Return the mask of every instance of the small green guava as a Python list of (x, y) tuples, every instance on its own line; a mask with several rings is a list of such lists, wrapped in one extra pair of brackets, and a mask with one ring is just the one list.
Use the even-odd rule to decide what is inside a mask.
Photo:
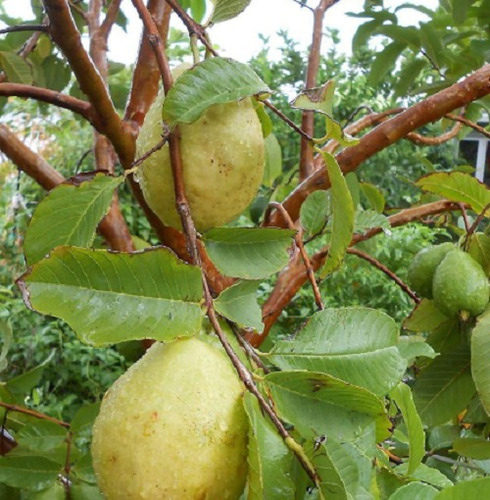
[(197, 499), (220, 500), (237, 500), (244, 489), (247, 473), (247, 440), (248, 424), (242, 399), (244, 389), (228, 359), (215, 346), (197, 338), (177, 339), (169, 344), (155, 343), (140, 360), (118, 379), (105, 395), (93, 429), (92, 455), (94, 468), (99, 488), (108, 500), (192, 500)]
[(425, 248), (416, 254), (408, 270), (408, 281), (412, 289), (421, 297), (432, 299), (433, 294), (432, 288), (434, 274), (437, 267), (444, 258), (448, 252), (455, 250), (454, 244), (448, 242), (438, 245), (433, 245)]
[[(265, 149), (261, 124), (250, 98), (239, 101), (213, 105), (206, 110), (196, 122), (179, 125), (180, 135), (180, 143), (185, 189), (196, 228), (200, 231), (223, 225), (237, 217), (253, 200), (262, 181), (264, 168)], [(143, 164), (136, 175), (148, 205), (164, 224), (181, 228), (180, 218), (175, 208), (175, 196), (168, 144), (160, 150), (151, 155)], [(160, 141), (162, 132), (162, 122), (161, 111), (164, 100), (164, 94), (160, 93), (148, 112), (137, 140), (137, 156), (142, 156)]]
[(436, 307), (450, 317), (461, 313), (465, 315), (477, 316), (483, 312), (488, 304), (490, 295), (488, 279), (482, 268), (469, 254), (459, 250), (450, 251), (437, 267), (433, 279), (433, 296)]

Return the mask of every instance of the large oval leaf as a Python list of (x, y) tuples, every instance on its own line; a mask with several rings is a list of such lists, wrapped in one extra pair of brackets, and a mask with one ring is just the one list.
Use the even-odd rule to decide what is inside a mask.
[(452, 201), (466, 203), (477, 213), (481, 213), (487, 208), (490, 203), (490, 191), (487, 186), (472, 176), (461, 172), (441, 172), (430, 174), (421, 178), (416, 183), (421, 189), (439, 195)]
[(246, 7), (250, 4), (251, 0), (212, 0), (214, 4), (214, 9), (208, 24), (213, 24), (231, 19), (235, 17), (245, 10)]
[(205, 244), (209, 257), (220, 271), (226, 275), (251, 280), (265, 278), (281, 270), (289, 262), (288, 248), (291, 244), (294, 231), (268, 228), (219, 228), (208, 231), (204, 237)]
[(393, 319), (380, 311), (364, 308), (341, 308), (339, 309), (327, 309), (314, 314), (292, 340), (279, 341), (268, 355), (271, 361), (283, 369), (299, 369), (323, 372), (369, 390), (378, 395), (384, 395), (400, 381), (406, 368), (406, 363), (401, 357), (396, 346), (399, 334), (397, 326)]
[(419, 374), (413, 388), (414, 400), (423, 422), (428, 425), (432, 426), (444, 423), (454, 417), (465, 408), (475, 394), (476, 390), (471, 374), (471, 363), (469, 350), (465, 345), (448, 352), (444, 352)]
[(98, 174), (92, 179), (78, 183), (64, 183), (55, 188), (40, 202), (35, 211), (25, 236), (24, 249), (28, 265), (33, 265), (44, 257), (53, 249), (58, 246), (67, 245), (87, 247), (92, 244), (97, 226), (109, 209), (115, 189), (123, 182), (124, 177), (114, 177)]
[(166, 96), (162, 110), (163, 118), (171, 128), (180, 123), (191, 123), (197, 120), (206, 109), (212, 105), (225, 103), (240, 100), (247, 97), (272, 92), (269, 88), (249, 66), (230, 59), (215, 57), (201, 62), (182, 74), (177, 80)]
[(71, 247), (58, 247), (48, 257), (37, 264), (17, 281), (23, 292), (24, 301), (31, 309), (63, 319), (72, 327), (82, 341), (95, 346), (135, 339), (152, 338), (158, 340), (169, 340), (178, 336), (192, 335), (199, 330), (201, 322), (200, 304), (202, 295), (201, 273), (200, 269), (182, 262), (169, 249), (161, 248), (132, 254), (112, 253), (101, 250), (90, 250)]

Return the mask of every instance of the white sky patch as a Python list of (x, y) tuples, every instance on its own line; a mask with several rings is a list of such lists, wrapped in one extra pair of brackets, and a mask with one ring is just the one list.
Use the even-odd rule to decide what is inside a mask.
[[(271, 58), (278, 58), (282, 38), (277, 35), (278, 30), (285, 30), (291, 38), (297, 41), (299, 49), (306, 50), (311, 42), (313, 19), (312, 12), (292, 0), (252, 0), (250, 6), (240, 15), (234, 19), (213, 26), (209, 31), (212, 42), (220, 46), (220, 55), (230, 57), (245, 62), (258, 53), (263, 46), (259, 33), (270, 38)], [(127, 33), (116, 27), (113, 32), (109, 41), (110, 59), (128, 64), (135, 61), (141, 34), (141, 23), (129, 0), (123, 0), (124, 11), (129, 19)], [(325, 18), (325, 26), (338, 29), (341, 41), (339, 50), (348, 54), (351, 50), (350, 44), (358, 25), (367, 20), (348, 16), (346, 12), (358, 12), (362, 10), (364, 0), (341, 0), (327, 11)], [(31, 0), (2, 0), (2, 6), (10, 16), (17, 16), (27, 20), (32, 18)], [(413, 10), (406, 10), (405, 24), (413, 24), (426, 17)], [(386, 0), (385, 5), (393, 8), (404, 3), (404, 0)], [(438, 0), (426, 0), (420, 4), (434, 9)], [(180, 21), (176, 18), (174, 26), (184, 29)], [(329, 48), (329, 42), (326, 38), (323, 43), (323, 50)]]

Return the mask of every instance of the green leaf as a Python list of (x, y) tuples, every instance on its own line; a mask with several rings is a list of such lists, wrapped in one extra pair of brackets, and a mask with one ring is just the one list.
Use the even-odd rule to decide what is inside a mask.
[(312, 315), (293, 340), (283, 340), (278, 342), (267, 356), (274, 364), (285, 370), (300, 369), (324, 372), (358, 386), (363, 387), (378, 395), (385, 395), (400, 381), (407, 366), (399, 354), (396, 346), (398, 339), (398, 328), (394, 320), (381, 311), (364, 308), (340, 308), (338, 309), (326, 309)]
[(479, 181), (473, 176), (459, 172), (440, 172), (424, 176), (415, 183), (423, 190), (439, 195), (452, 201), (466, 203), (477, 213), (482, 213), (490, 202), (490, 191), (487, 186)]
[(96, 482), (95, 472), (94, 472), (91, 453), (90, 451), (85, 454), (81, 456), (78, 460), (76, 460), (71, 469), (71, 473), (75, 477), (80, 480), (88, 483), (95, 484)]
[(467, 245), (467, 250), (470, 255), (480, 264), (487, 275), (490, 275), (490, 238), (486, 233), (472, 233), (468, 238)]
[(405, 383), (400, 383), (390, 392), (390, 396), (394, 401), (401, 412), (407, 428), (409, 443), (409, 451), (408, 474), (411, 474), (420, 464), (425, 454), (425, 435), (420, 417), (417, 412), (416, 408), (414, 404), (410, 388)]
[(25, 59), (13, 52), (5, 51), (0, 51), (0, 66), (7, 76), (9, 82), (14, 83), (20, 83), (29, 85), (33, 83), (33, 79), (30, 66), (28, 64)]
[(471, 374), (471, 363), (469, 349), (464, 345), (452, 351), (443, 353), (419, 374), (413, 388), (415, 403), (423, 422), (428, 425), (432, 426), (444, 423), (454, 417), (465, 408), (474, 395), (476, 391)]
[(440, 492), (436, 498), (438, 500), (460, 500), (479, 499), (490, 498), (490, 478), (480, 478), (468, 481), (463, 481), (451, 487), (447, 488)]
[(318, 444), (305, 447), (306, 452), (314, 466), (320, 478), (320, 484), (321, 498), (339, 500), (347, 500), (351, 497), (348, 495), (346, 482), (341, 473), (341, 466), (344, 467), (343, 471), (348, 480), (357, 481), (355, 463), (353, 468), (351, 463), (345, 463), (345, 460), (339, 464), (334, 461), (324, 442)]
[(100, 221), (108, 212), (115, 190), (123, 181), (124, 177), (112, 177), (97, 173), (93, 179), (87, 180), (74, 179), (74, 184), (65, 183), (53, 189), (37, 206), (26, 233), (24, 244), (24, 250), (28, 265), (32, 265), (39, 261), (57, 246), (66, 245), (89, 247), (94, 239), (96, 229)]
[(30, 423), (23, 427), (16, 435), (16, 439), (18, 443), (33, 451), (41, 452), (52, 450), (64, 444), (67, 436), (67, 430), (61, 426), (49, 421), (41, 421), (43, 420)]
[(250, 4), (251, 0), (211, 0), (214, 4), (214, 9), (208, 24), (214, 24), (228, 20), (233, 18), (237, 16), (246, 9), (246, 7)]
[(8, 319), (6, 320), (0, 317), (0, 337), (2, 340), (2, 346), (0, 356), (0, 372), (4, 371), (8, 365), (7, 355), (13, 340), (12, 328)]
[(251, 328), (259, 332), (263, 331), (264, 326), (262, 322), (262, 312), (257, 302), (257, 290), (260, 283), (255, 281), (241, 281), (224, 290), (214, 302), (214, 305), (218, 313), (242, 327)]
[(0, 457), (0, 482), (9, 486), (21, 488), (28, 490), (42, 490), (47, 488), (56, 481), (58, 474), (62, 472), (60, 465), (40, 456), (8, 456)]
[(31, 369), (26, 371), (15, 377), (9, 379), (6, 383), (7, 388), (12, 394), (23, 400), (40, 381), (45, 367), (53, 358), (56, 350), (54, 348), (43, 362)]
[(445, 58), (444, 51), (447, 50), (442, 41), (444, 32), (435, 28), (432, 22), (420, 23), (418, 31), (422, 45), (422, 46), (431, 62), (438, 67), (442, 65)]
[(459, 438), (459, 437), (453, 440), (453, 448), (455, 452), (462, 456), (478, 460), (485, 460), (490, 459), (490, 443), (487, 439), (483, 438)]
[(423, 299), (414, 309), (408, 317), (404, 320), (403, 327), (411, 331), (419, 333), (431, 331), (445, 323), (452, 320), (448, 318), (436, 308), (432, 300)]
[(326, 136), (318, 141), (323, 142), (327, 139), (332, 139), (337, 141), (341, 146), (346, 147), (354, 145), (358, 143), (359, 139), (352, 137), (345, 133), (339, 123), (333, 119), (332, 114), (335, 81), (331, 80), (320, 87), (303, 90), (291, 103), (291, 108), (312, 111), (316, 111), (325, 115), (326, 121)]
[(345, 256), (346, 250), (349, 245), (352, 238), (354, 227), (354, 205), (344, 177), (337, 162), (333, 156), (328, 153), (322, 152), (331, 185), (330, 195), (332, 211), (332, 235), (327, 259), (320, 273), (320, 277), (324, 278), (340, 266)]
[(158, 340), (170, 340), (178, 336), (191, 335), (199, 331), (201, 320), (200, 304), (202, 295), (201, 273), (200, 269), (182, 262), (169, 249), (161, 248), (132, 254), (114, 253), (101, 250), (91, 250), (68, 247), (59, 247), (20, 278), (18, 283), (23, 292), (24, 300), (31, 309), (63, 319), (72, 327), (82, 341), (92, 345), (101, 345), (135, 339), (152, 338)]
[(417, 481), (422, 481), (438, 488), (444, 488), (452, 486), (453, 483), (442, 473), (438, 470), (421, 463), (412, 473), (408, 473), (408, 462), (395, 467), (395, 473), (400, 475), (407, 476), (412, 480)]
[[(295, 425), (305, 437), (315, 437), (321, 435), (332, 435), (332, 432), (325, 432), (330, 425), (334, 428), (338, 425), (341, 430), (335, 429), (348, 441), (343, 433), (349, 433), (350, 424), (354, 425), (366, 425), (370, 422), (376, 422), (379, 434), (383, 435), (391, 427), (382, 400), (362, 387), (358, 387), (326, 374), (312, 371), (282, 371), (269, 373), (265, 378), (265, 382), (268, 386), (281, 415)], [(298, 422), (297, 418), (301, 418), (301, 414), (305, 420)], [(340, 416), (345, 413), (346, 421)], [(363, 417), (368, 415), (369, 419)]]
[(370, 229), (375, 228), (382, 228), (383, 231), (388, 232), (390, 231), (391, 227), (389, 220), (387, 217), (373, 210), (360, 210), (355, 213), (355, 225), (354, 233), (363, 233)]
[(482, 404), (488, 415), (490, 415), (490, 373), (488, 360), (490, 355), (490, 314), (487, 312), (478, 318), (476, 325), (473, 329), (471, 336), (471, 369), (475, 385)]
[(248, 391), (245, 395), (245, 407), (250, 423), (248, 463), (249, 461), (249, 476), (248, 480), (249, 488), (248, 500), (281, 500), (294, 497), (295, 486), (291, 478), (291, 470), (293, 462), (293, 455), (275, 429), (262, 413), (257, 401)]
[(66, 88), (70, 82), (71, 73), (70, 66), (54, 55), (51, 55), (42, 61), (42, 69), (46, 87), (53, 90), (60, 92)]
[(362, 192), (366, 198), (370, 206), (370, 208), (380, 213), (384, 212), (385, 204), (385, 199), (383, 194), (380, 189), (376, 186), (372, 184), (364, 182), (360, 182), (360, 187)]
[(276, 179), (282, 172), (282, 154), (280, 145), (275, 135), (271, 133), (265, 138), (265, 165), (263, 183), (266, 187), (272, 187)]
[(403, 486), (395, 491), (389, 498), (389, 500), (433, 500), (438, 493), (438, 490), (431, 486), (420, 482), (413, 482)]
[(302, 227), (303, 227), (308, 235), (319, 234), (326, 224), (330, 213), (330, 195), (328, 191), (321, 190), (317, 190), (309, 194), (301, 206), (300, 211), (300, 219)]
[(291, 244), (294, 231), (289, 230), (266, 228), (218, 228), (208, 231), (204, 236), (204, 241), (209, 256), (220, 272), (227, 276), (253, 280), (265, 278), (281, 270), (289, 261), (288, 248)]
[(192, 16), (195, 21), (199, 23), (201, 22), (204, 16), (206, 9), (206, 4), (205, 0), (190, 0), (190, 7)]
[[(48, 488), (38, 492), (34, 492), (28, 496), (28, 500), (66, 500), (66, 491), (62, 484), (58, 481)], [(70, 488), (70, 499), (74, 498), (71, 496), (72, 488)], [(2, 498), (1, 495), (0, 493), (0, 498)]]
[(380, 52), (377, 55), (371, 66), (367, 81), (369, 85), (374, 86), (378, 85), (388, 73), (392, 71), (396, 61), (406, 46), (406, 43), (397, 42), (393, 42), (388, 45)]
[(99, 413), (100, 403), (87, 404), (78, 409), (70, 423), (70, 429), (72, 433), (76, 436), (84, 435), (88, 432), (90, 432), (95, 419)]
[(206, 109), (215, 104), (222, 104), (238, 100), (255, 95), (266, 94), (272, 92), (249, 66), (230, 59), (215, 57), (206, 60), (196, 65), (182, 74), (175, 83), (166, 96), (162, 110), (163, 118), (168, 124), (172, 128), (179, 123), (191, 123), (197, 120)]
[(403, 359), (405, 359), (408, 365), (412, 364), (416, 357), (426, 357), (432, 359), (438, 355), (431, 346), (427, 343), (423, 337), (419, 336), (409, 336), (405, 335), (400, 337), (398, 347), (399, 352)]
[(101, 493), (97, 487), (92, 485), (82, 483), (75, 485), (71, 486), (70, 491), (70, 500), (103, 500), (104, 498)]

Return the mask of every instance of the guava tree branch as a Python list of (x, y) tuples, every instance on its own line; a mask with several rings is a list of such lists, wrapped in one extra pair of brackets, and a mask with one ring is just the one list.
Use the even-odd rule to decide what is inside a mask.
[[(361, 138), (359, 143), (340, 152), (336, 158), (343, 172), (347, 173), (355, 170), (367, 159), (392, 144), (405, 137), (411, 132), (426, 124), (437, 120), (454, 110), (465, 106), (473, 101), (490, 94), (490, 64), (487, 64), (463, 80), (416, 104), (381, 124)], [(328, 189), (330, 184), (326, 170), (322, 167), (316, 171), (296, 188), (283, 203), (293, 220), (298, 218), (301, 205), (308, 195), (316, 189)], [(286, 226), (280, 215), (276, 210), (267, 221), (267, 225), (282, 227)]]
[(460, 122), (458, 122), (448, 131), (438, 136), (425, 136), (421, 134), (413, 132), (408, 133), (406, 138), (418, 145), (429, 146), (442, 144), (456, 137), (464, 125)]
[[(295, 295), (308, 279), (308, 275), (300, 256), (296, 255), (290, 261), (285, 269), (279, 273), (274, 289), (268, 298), (263, 308), (263, 321), (265, 326), (263, 334), (250, 334), (246, 337), (254, 347), (258, 347), (266, 337), (270, 329), (283, 310), (291, 301)], [(444, 200), (414, 207), (408, 208), (388, 217), (391, 227), (397, 227), (430, 216), (453, 210), (459, 210), (457, 204)], [(362, 234), (355, 234), (351, 242), (350, 246), (369, 239), (382, 232), (382, 228), (378, 227), (369, 230)], [(310, 260), (314, 270), (318, 270), (323, 264), (328, 253), (328, 246), (314, 255)]]
[(34, 31), (47, 32), (48, 30), (46, 25), (42, 24), (26, 24), (24, 25), (20, 25), (10, 26), (0, 29), (0, 35), (3, 34), (11, 33), (15, 32)]
[[(41, 186), (46, 190), (50, 190), (65, 181), (65, 178), (39, 155), (33, 151), (20, 140), (15, 133), (11, 131), (4, 125), (0, 123), (0, 150), (22, 171), (32, 178)], [(127, 227), (123, 217), (117, 205), (113, 204), (109, 212), (99, 225), (99, 231), (106, 240), (109, 246), (114, 250), (124, 251), (128, 252), (132, 250), (131, 240), (126, 237), (127, 231)]]
[[(321, 46), (323, 35), (323, 24), (326, 11), (340, 0), (321, 0), (313, 12), (313, 20), (312, 41), (309, 52), (305, 83), (305, 88), (314, 88), (317, 84), (317, 78), (320, 62)], [(311, 175), (314, 171), (313, 158), (313, 149), (309, 141), (303, 137), (301, 138), (300, 159), (300, 180), (302, 181)], [(313, 112), (303, 111), (301, 128), (308, 136), (314, 136), (314, 116)]]
[(481, 126), (474, 122), (468, 119), (463, 116), (455, 115), (451, 113), (449, 113), (445, 116), (448, 118), (455, 121), (458, 121), (467, 126), (472, 128), (476, 131), (489, 138), (490, 138), (490, 131)]
[(96, 121), (90, 103), (80, 99), (55, 91), (48, 89), (20, 83), (0, 83), (0, 96), (8, 97), (13, 96), (33, 99), (60, 107), (71, 111), (78, 114), (90, 122), (95, 127), (99, 126)]
[(129, 165), (133, 159), (134, 153), (134, 137), (130, 129), (119, 117), (115, 109), (104, 81), (92, 60), (82, 45), (81, 36), (72, 17), (68, 4), (65, 0), (43, 0), (46, 11), (50, 21), (50, 35), (67, 59), (76, 77), (81, 89), (87, 96), (95, 112), (98, 116), (103, 133), (109, 138), (117, 153), (121, 162), (125, 166)]
[[(124, 116), (124, 120), (129, 122), (133, 127), (136, 133), (142, 124), (145, 117), (158, 92), (160, 77), (160, 73), (153, 52), (151, 45), (148, 43), (147, 36), (143, 33), (140, 43), (138, 56), (133, 76), (130, 93), (126, 107)], [(162, 41), (166, 41), (168, 36), (169, 23), (172, 10), (168, 4), (159, 0), (149, 0), (147, 8), (155, 24), (158, 33)]]
[(100, 26), (100, 36), (107, 41), (111, 30), (117, 18), (120, 7), (122, 0), (112, 0), (108, 7), (106, 15), (103, 21)]

